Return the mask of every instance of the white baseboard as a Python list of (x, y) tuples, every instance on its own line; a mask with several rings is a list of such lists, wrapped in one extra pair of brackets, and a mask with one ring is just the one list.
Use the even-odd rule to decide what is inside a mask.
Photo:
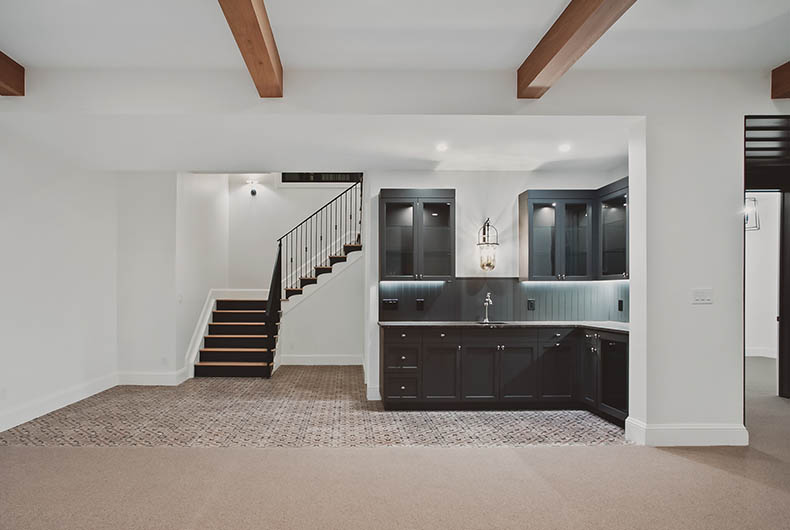
[(326, 365), (337, 366), (362, 365), (362, 357), (358, 355), (278, 355), (279, 363), (275, 362), (277, 366), (284, 365)]
[(0, 431), (6, 430), (54, 411), (108, 389), (117, 385), (118, 377), (115, 372), (71, 387), (61, 391), (36, 399), (29, 403), (4, 412), (0, 413)]
[(748, 432), (743, 424), (647, 424), (639, 420), (628, 417), (625, 422), (626, 432), (626, 439), (637, 444), (658, 447), (685, 446), (748, 446), (749, 437)]
[(182, 383), (189, 378), (189, 371), (187, 366), (180, 370), (171, 372), (120, 372), (118, 375), (118, 385), (124, 385), (164, 386), (176, 386)]
[(380, 387), (367, 386), (366, 393), (366, 399), (369, 401), (381, 401)]

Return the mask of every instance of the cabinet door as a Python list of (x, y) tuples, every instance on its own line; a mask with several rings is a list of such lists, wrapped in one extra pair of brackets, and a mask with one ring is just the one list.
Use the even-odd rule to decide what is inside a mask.
[(537, 345), (521, 345), (513, 346), (505, 344), (503, 349), (499, 352), (500, 356), (499, 371), (500, 389), (500, 399), (504, 401), (531, 401), (538, 399), (538, 388), (539, 374), (537, 358)]
[(572, 401), (574, 396), (574, 377), (576, 364), (575, 360), (578, 354), (578, 344), (573, 334), (565, 330), (541, 340), (540, 357), (540, 372), (541, 376), (540, 395), (542, 401)]
[(601, 198), (599, 206), (600, 210), (600, 269), (602, 278), (628, 278), (628, 219), (627, 188), (605, 196)]
[(533, 280), (550, 280), (559, 279), (560, 270), (557, 258), (557, 202), (549, 200), (528, 200), (529, 229), (529, 277)]
[(558, 229), (560, 273), (563, 279), (572, 280), (579, 280), (592, 279), (593, 275), (592, 245), (593, 219), (593, 202), (588, 200), (569, 200), (558, 201)]
[(454, 278), (455, 262), (455, 229), (454, 200), (448, 199), (437, 199), (435, 200), (420, 200), (417, 212), (419, 233), (417, 272), (419, 279), (430, 280), (445, 280)]
[(594, 408), (598, 408), (598, 349), (595, 341), (591, 340), (585, 340), (580, 352), (580, 389), (582, 401), (587, 405)]
[(382, 227), (380, 231), (381, 237), (380, 245), (381, 249), (381, 279), (398, 280), (417, 279), (416, 264), (417, 260), (416, 245), (416, 212), (418, 205), (416, 200), (404, 199), (388, 199), (381, 202), (380, 222)]
[(424, 344), (422, 352), (422, 381), (421, 390), (423, 398), (427, 400), (459, 400), (459, 353), (460, 347), (456, 345), (434, 344)]
[(463, 399), (468, 400), (488, 401), (497, 399), (497, 346), (466, 346), (462, 348), (461, 361), (461, 383)]
[(621, 419), (625, 419), (628, 414), (628, 345), (627, 340), (617, 336), (606, 334), (602, 334), (600, 341), (600, 410)]

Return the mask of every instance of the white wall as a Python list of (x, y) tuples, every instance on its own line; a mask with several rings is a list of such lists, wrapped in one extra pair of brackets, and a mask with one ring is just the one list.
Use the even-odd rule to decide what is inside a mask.
[[(228, 181), (230, 208), (229, 273), (229, 288), (269, 288), (277, 251), (277, 239), (290, 230), (343, 191), (343, 189), (336, 186), (327, 187), (303, 185), (289, 187), (280, 185), (280, 173), (248, 175), (237, 174), (229, 176)], [(252, 186), (245, 181), (252, 177), (259, 181), (255, 186), (258, 194), (253, 197), (250, 193)]]
[(228, 179), (226, 175), (184, 173), (177, 176), (177, 196), (175, 255), (175, 285), (177, 296), (177, 324), (175, 332), (178, 370), (184, 368), (185, 356), (200, 313), (210, 289), (227, 288), (228, 280), (229, 220)]
[(746, 195), (757, 199), (760, 222), (760, 230), (746, 232), (746, 306), (745, 310), (746, 322), (746, 356), (754, 356), (777, 357), (779, 328), (777, 320), (779, 299), (779, 266), (781, 195), (779, 192), (753, 192)]
[(15, 142), (14, 138), (5, 136), (0, 144), (0, 243), (2, 250), (0, 265), (0, 336), (3, 340), (0, 358), (0, 431), (113, 386), (117, 367), (116, 342), (116, 216), (115, 183), (111, 176), (67, 169), (64, 161), (48, 151)]
[(116, 176), (118, 213), (118, 260), (117, 264), (118, 306), (117, 310), (118, 330), (118, 366), (121, 383), (136, 384), (175, 383), (177, 366), (175, 335), (176, 318), (175, 275), (176, 220), (175, 213), (176, 191), (176, 175), (172, 173), (123, 173)]
[(278, 365), (359, 365), (363, 363), (363, 344), (365, 315), (363, 311), (365, 282), (363, 253), (351, 253), (348, 263), (335, 265), (331, 274), (320, 275), (318, 284), (306, 287), (303, 295), (294, 297), (283, 305), (283, 314), (279, 332), (276, 361)]
[[(68, 115), (68, 131), (80, 124), (93, 128), (97, 119), (108, 120), (113, 130), (125, 131), (124, 126), (199, 128), (212, 118), (224, 124), (265, 119), (270, 113), (293, 114), (301, 126), (308, 126), (307, 115), (365, 114), (371, 121), (384, 114), (612, 115), (644, 117), (642, 146), (634, 139), (629, 164), (632, 212), (640, 210), (638, 245), (631, 244), (631, 346), (632, 406), (636, 392), (643, 394), (627, 425), (628, 436), (644, 444), (746, 444), (743, 422), (743, 223), (743, 118), (745, 114), (790, 114), (790, 101), (770, 100), (770, 71), (695, 72), (681, 71), (570, 71), (539, 100), (517, 100), (515, 72), (288, 72), (287, 95), (280, 100), (261, 101), (254, 92), (246, 72), (46, 71), (30, 69), (26, 98), (5, 98), (0, 103), (0, 123), (13, 123), (16, 130), (35, 135), (52, 125), (40, 116)], [(198, 141), (155, 164), (148, 157), (132, 156), (117, 159), (130, 142), (120, 142), (114, 150), (90, 150), (92, 156), (81, 161), (102, 168), (135, 165), (136, 169), (182, 169), (228, 171), (271, 166), (271, 161), (254, 157), (257, 136), (235, 150), (244, 154), (227, 165), (213, 143), (223, 126), (197, 136)], [(714, 305), (691, 306), (690, 290), (699, 287), (714, 288)], [(70, 137), (53, 133), (51, 150), (64, 150)], [(635, 171), (633, 152), (641, 150), (641, 172)], [(372, 359), (373, 347), (366, 335), (366, 358)], [(377, 307), (366, 291), (366, 309)], [(378, 375), (369, 369), (366, 376), (370, 381)], [(121, 138), (139, 139), (129, 131)]]

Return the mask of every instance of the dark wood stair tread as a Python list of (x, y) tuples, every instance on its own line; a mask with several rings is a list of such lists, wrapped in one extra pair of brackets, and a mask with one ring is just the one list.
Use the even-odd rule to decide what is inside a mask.
[(272, 363), (264, 362), (197, 362), (194, 366), (235, 366), (239, 367), (250, 366), (268, 366)]
[(260, 326), (265, 325), (265, 322), (209, 322), (209, 324), (223, 326), (221, 325), (236, 326), (240, 325), (243, 326), (247, 325), (252, 326)]
[(214, 310), (215, 312), (220, 313), (266, 313), (266, 310)]
[(317, 280), (317, 277), (301, 277), (298, 279), (303, 280)]
[(246, 352), (250, 353), (257, 352), (266, 352), (270, 351), (266, 348), (201, 348), (200, 351), (203, 352)]
[(215, 334), (211, 335), (205, 335), (205, 338), (268, 338), (268, 335), (265, 334), (261, 335), (260, 334), (256, 335), (218, 335)]

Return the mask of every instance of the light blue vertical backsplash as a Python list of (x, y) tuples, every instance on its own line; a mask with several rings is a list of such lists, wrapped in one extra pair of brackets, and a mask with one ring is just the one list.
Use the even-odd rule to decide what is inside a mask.
[[(550, 321), (575, 320), (614, 321), (629, 322), (629, 281), (560, 282), (519, 282), (514, 317), (518, 320), (545, 320)], [(529, 299), (535, 299), (535, 310), (529, 312), (527, 308)], [(623, 311), (618, 311), (618, 300), (623, 300)]]

